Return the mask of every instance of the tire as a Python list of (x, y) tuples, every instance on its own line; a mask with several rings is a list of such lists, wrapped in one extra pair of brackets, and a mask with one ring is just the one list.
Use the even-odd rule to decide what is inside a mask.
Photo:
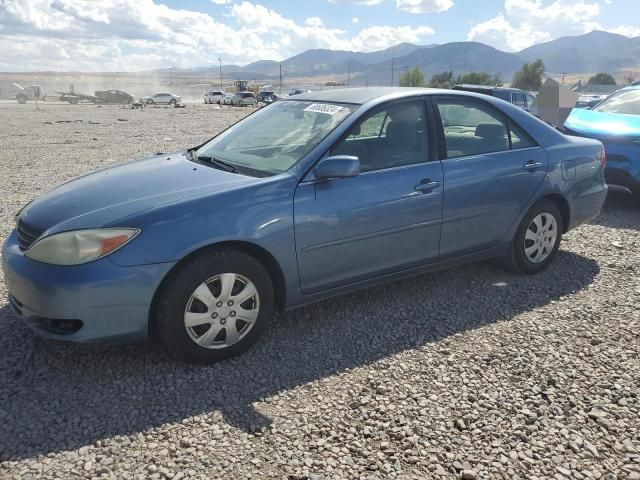
[(170, 105), (175, 107), (176, 103), (177, 103), (175, 99), (171, 99), (169, 102), (169, 106)]
[(27, 100), (27, 98), (23, 95), (21, 95), (17, 97), (17, 102), (20, 104), (26, 104)]
[(155, 102), (151, 99), (148, 99), (146, 102), (147, 105), (151, 105)]
[[(270, 275), (260, 262), (253, 257), (237, 250), (224, 248), (206, 251), (189, 259), (172, 272), (157, 294), (152, 312), (151, 325), (172, 356), (184, 361), (208, 364), (235, 356), (247, 350), (258, 338), (268, 324), (274, 310), (274, 291)], [(233, 286), (230, 296), (223, 291), (224, 284)], [(188, 314), (192, 317), (193, 325), (186, 326)], [(254, 295), (244, 300), (240, 297), (255, 291)], [(237, 341), (228, 340), (228, 335), (236, 336)], [(240, 298), (240, 303), (232, 304), (234, 298)], [(195, 297), (209, 299), (208, 304)], [(206, 290), (211, 296), (205, 295)], [(243, 320), (249, 318), (249, 323)]]
[[(525, 274), (535, 274), (545, 269), (554, 259), (560, 244), (564, 226), (562, 215), (556, 204), (549, 200), (541, 200), (528, 211), (518, 228), (504, 260), (506, 267), (515, 272)], [(542, 225), (543, 229), (538, 236), (538, 225)]]

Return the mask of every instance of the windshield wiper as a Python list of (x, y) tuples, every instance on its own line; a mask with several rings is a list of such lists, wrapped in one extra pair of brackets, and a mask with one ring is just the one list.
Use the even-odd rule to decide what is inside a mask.
[(231, 164), (218, 159), (216, 159), (210, 156), (197, 156), (197, 160), (210, 163), (219, 169), (233, 173), (238, 173), (237, 168)]

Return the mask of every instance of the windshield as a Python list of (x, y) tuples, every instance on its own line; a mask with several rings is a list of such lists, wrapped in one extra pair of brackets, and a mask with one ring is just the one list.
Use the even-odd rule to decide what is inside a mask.
[(593, 109), (595, 111), (606, 113), (633, 115), (640, 115), (640, 89), (635, 89), (633, 90), (624, 90), (613, 94)]
[(207, 157), (221, 161), (236, 167), (272, 174), (284, 172), (297, 163), (315, 147), (355, 109), (355, 105), (320, 103), (301, 101), (277, 101), (242, 120), (197, 150), (197, 157)]

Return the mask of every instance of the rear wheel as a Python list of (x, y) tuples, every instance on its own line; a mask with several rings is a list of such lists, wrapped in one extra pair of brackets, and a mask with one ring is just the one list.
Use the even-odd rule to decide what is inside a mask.
[(155, 102), (151, 99), (148, 99), (146, 102), (147, 105), (151, 105)]
[(519, 273), (532, 274), (538, 273), (548, 266), (556, 256), (560, 243), (563, 230), (563, 222), (561, 213), (556, 204), (548, 200), (542, 200), (532, 207), (522, 221), (515, 235), (504, 262), (508, 268)]
[(177, 268), (157, 296), (154, 321), (159, 329), (160, 337), (171, 354), (183, 360), (201, 363), (211, 363), (242, 353), (254, 343), (266, 327), (274, 310), (274, 292), (269, 274), (258, 260), (240, 251), (228, 249), (217, 249), (196, 256)]
[(27, 100), (26, 96), (22, 95), (18, 95), (17, 98), (18, 103), (23, 104), (24, 104), (28, 101)]

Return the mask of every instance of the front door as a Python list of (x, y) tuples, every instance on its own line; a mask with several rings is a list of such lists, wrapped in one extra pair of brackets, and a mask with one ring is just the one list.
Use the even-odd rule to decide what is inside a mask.
[(296, 191), (294, 209), (296, 245), (301, 287), (305, 293), (313, 293), (432, 262), (438, 259), (441, 229), (443, 173), (440, 161), (430, 161), (429, 154), (425, 103), (421, 99), (383, 105), (367, 114), (353, 126), (348, 135), (335, 146), (329, 154), (357, 155), (361, 162), (361, 174), (355, 177), (318, 182), (312, 181), (301, 183)]
[(489, 248), (501, 240), (512, 226), (522, 208), (527, 204), (546, 176), (548, 163), (547, 155), (528, 135), (501, 112), (482, 100), (452, 96), (439, 96), (434, 99), (441, 119), (445, 143), (445, 157), (442, 161), (444, 176), (443, 230), (440, 255), (443, 259), (462, 255)]

